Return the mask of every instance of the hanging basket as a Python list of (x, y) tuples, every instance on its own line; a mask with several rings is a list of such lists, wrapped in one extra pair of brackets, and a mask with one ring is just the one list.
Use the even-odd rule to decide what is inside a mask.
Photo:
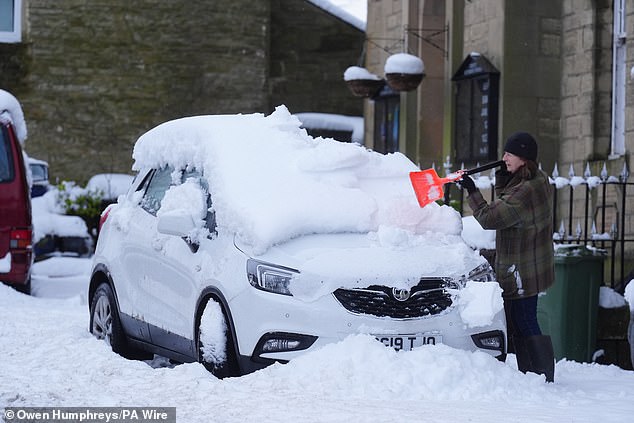
[(389, 87), (396, 91), (411, 91), (416, 89), (421, 82), (424, 77), (424, 73), (417, 74), (395, 73), (387, 73), (386, 75), (387, 83)]
[(417, 88), (424, 76), (424, 63), (419, 57), (404, 53), (400, 53), (389, 56), (384, 67), (385, 74), (389, 87), (396, 91), (411, 91)]
[(385, 84), (385, 80), (381, 79), (355, 79), (351, 80), (347, 80), (346, 83), (349, 89), (355, 97), (362, 97), (371, 98), (382, 89)]

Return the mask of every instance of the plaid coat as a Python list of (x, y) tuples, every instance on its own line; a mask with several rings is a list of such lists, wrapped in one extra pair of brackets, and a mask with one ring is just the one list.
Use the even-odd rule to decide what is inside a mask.
[(533, 296), (544, 291), (554, 283), (554, 260), (552, 214), (552, 188), (544, 171), (535, 169), (534, 174), (524, 179), (520, 172), (504, 177), (496, 178), (496, 189), (497, 199), (488, 204), (478, 189), (468, 197), (474, 216), (484, 229), (496, 229), (496, 250), (495, 269), (497, 278), (503, 290), (503, 298), (508, 299), (515, 299)]

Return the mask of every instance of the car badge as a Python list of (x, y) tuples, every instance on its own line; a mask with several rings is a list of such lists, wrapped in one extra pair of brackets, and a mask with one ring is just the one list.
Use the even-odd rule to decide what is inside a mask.
[(394, 298), (398, 301), (402, 302), (407, 301), (410, 297), (410, 291), (407, 289), (392, 288), (392, 294)]

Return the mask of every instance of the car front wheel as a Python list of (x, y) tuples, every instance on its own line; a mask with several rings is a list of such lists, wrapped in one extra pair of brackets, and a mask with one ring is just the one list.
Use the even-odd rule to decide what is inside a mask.
[(206, 369), (219, 378), (234, 376), (238, 375), (237, 365), (234, 352), (231, 346), (232, 345), (230, 333), (225, 316), (219, 303), (212, 299), (210, 299), (200, 317), (197, 341), (198, 345), (199, 361), (204, 365)]
[(113, 351), (121, 355), (126, 356), (127, 351), (126, 346), (126, 341), (117, 310), (113, 292), (110, 286), (103, 282), (96, 290), (91, 302), (90, 313), (90, 332), (99, 339), (105, 340), (111, 347)]

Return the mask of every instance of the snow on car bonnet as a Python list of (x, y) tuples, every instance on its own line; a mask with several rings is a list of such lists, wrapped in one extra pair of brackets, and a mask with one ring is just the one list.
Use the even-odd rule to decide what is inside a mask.
[(405, 156), (399, 153), (383, 155), (358, 145), (309, 136), (301, 127), (301, 122), (282, 105), (271, 114), (223, 115), (189, 117), (164, 123), (141, 136), (133, 149), (134, 170), (170, 164), (177, 168), (194, 167), (203, 171), (211, 192), (219, 232), (237, 233), (242, 240), (261, 253), (273, 245), (305, 234), (350, 232), (357, 233), (376, 232), (382, 227), (403, 229), (418, 235), (431, 231), (459, 236), (461, 229), (460, 215), (449, 207), (432, 204), (420, 209), (409, 181), (409, 172), (420, 170)]

